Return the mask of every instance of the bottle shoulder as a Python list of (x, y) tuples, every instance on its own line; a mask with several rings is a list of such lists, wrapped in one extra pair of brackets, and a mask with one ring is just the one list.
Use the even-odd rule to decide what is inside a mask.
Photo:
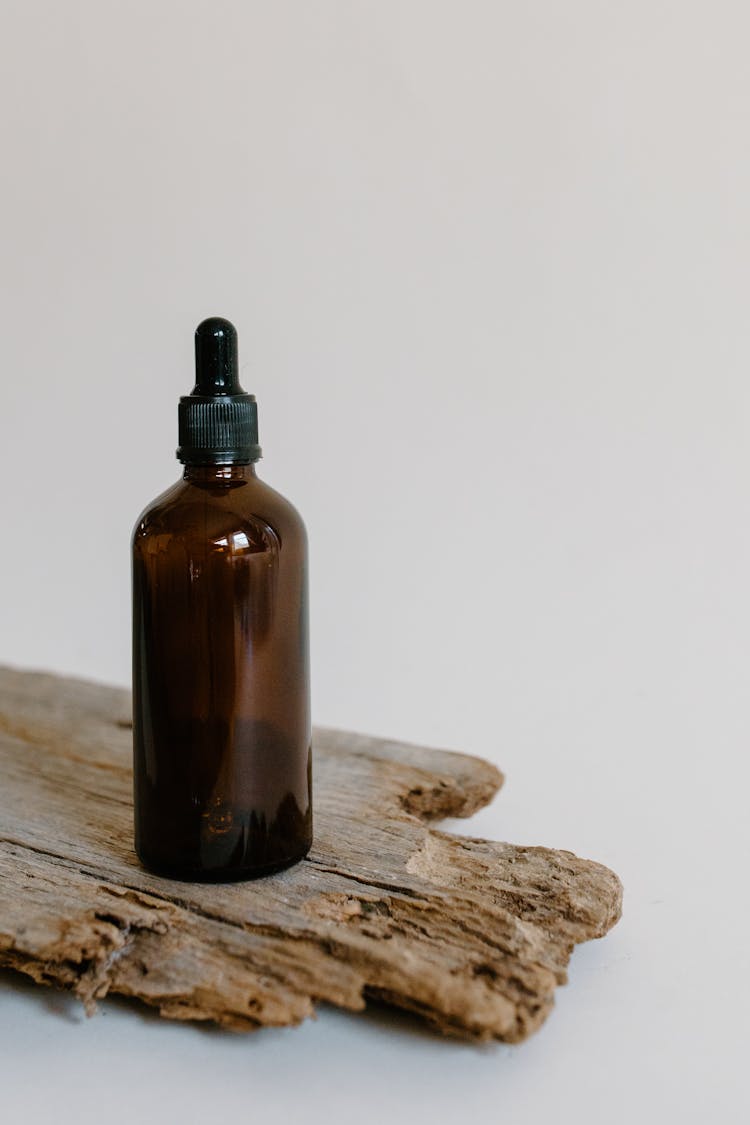
[(254, 484), (259, 486), (255, 502), (260, 504), (262, 508), (273, 514), (273, 518), (281, 521), (290, 530), (295, 530), (306, 539), (306, 529), (303, 518), (293, 503), (270, 485), (259, 478), (255, 478)]
[(245, 536), (258, 541), (265, 541), (269, 532), (281, 547), (284, 542), (306, 543), (306, 532), (303, 520), (294, 505), (260, 478), (253, 477), (246, 480), (205, 483), (181, 479), (161, 494), (144, 509), (136, 522), (132, 538), (134, 549), (142, 541), (158, 536), (164, 541), (173, 539), (214, 540), (229, 536)]
[(156, 520), (160, 520), (163, 513), (169, 510), (172, 505), (172, 501), (178, 498), (185, 482), (182, 480), (178, 480), (149, 502), (136, 519), (133, 533), (134, 537), (142, 532)]

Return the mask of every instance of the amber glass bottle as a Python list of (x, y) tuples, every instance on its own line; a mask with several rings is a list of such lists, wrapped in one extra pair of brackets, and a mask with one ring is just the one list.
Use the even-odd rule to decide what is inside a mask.
[(196, 329), (196, 387), (179, 402), (180, 443), (177, 455), (185, 466), (183, 478), (144, 511), (133, 532), (133, 671), (135, 843), (142, 864), (156, 872), (187, 880), (226, 880), (247, 878), (277, 870), (302, 858), (310, 847), (312, 835), (306, 532), (302, 520), (290, 503), (256, 477), (254, 463), (258, 458), (256, 403), (238, 383), (236, 331), (229, 322), (213, 317)]

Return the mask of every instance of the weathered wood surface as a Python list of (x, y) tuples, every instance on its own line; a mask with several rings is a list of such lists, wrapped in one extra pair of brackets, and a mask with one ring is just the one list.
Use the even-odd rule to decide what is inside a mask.
[(101, 685), (0, 668), (0, 961), (42, 982), (72, 988), (90, 1009), (110, 991), (138, 998), (170, 1018), (214, 1021), (239, 1029), (296, 1023), (311, 1015), (318, 1001), (361, 1010), (370, 996), (419, 1014), (441, 1031), (467, 1038), (519, 1041), (537, 1028), (548, 1014), (574, 944), (606, 933), (620, 916), (621, 885), (612, 871), (566, 852), (452, 836), (428, 825), (443, 816), (467, 816), (490, 801), (503, 781), (495, 767), (476, 758), (322, 729), (314, 734), (315, 844), (307, 860), (284, 872), (255, 882), (229, 885), (184, 884), (151, 875), (140, 867), (132, 849), (131, 742), (128, 693)]

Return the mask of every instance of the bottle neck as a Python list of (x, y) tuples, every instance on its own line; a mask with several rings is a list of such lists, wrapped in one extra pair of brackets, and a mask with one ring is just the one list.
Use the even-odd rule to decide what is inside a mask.
[(195, 483), (216, 483), (240, 481), (246, 481), (256, 477), (255, 463), (241, 464), (229, 463), (231, 464), (216, 464), (200, 465), (188, 464), (184, 465), (183, 480)]

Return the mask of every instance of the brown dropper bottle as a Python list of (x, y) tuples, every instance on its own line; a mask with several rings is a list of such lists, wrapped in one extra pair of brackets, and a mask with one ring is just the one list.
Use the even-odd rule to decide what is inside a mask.
[(184, 464), (183, 478), (143, 511), (133, 532), (133, 668), (135, 845), (142, 863), (155, 872), (187, 880), (234, 880), (264, 874), (298, 861), (310, 848), (312, 831), (306, 532), (301, 518), (291, 504), (257, 477), (254, 465), (259, 456), (256, 400), (238, 385), (237, 332), (227, 320), (212, 318), (200, 324), (195, 334), (196, 384), (191, 394), (180, 399), (178, 459)]

